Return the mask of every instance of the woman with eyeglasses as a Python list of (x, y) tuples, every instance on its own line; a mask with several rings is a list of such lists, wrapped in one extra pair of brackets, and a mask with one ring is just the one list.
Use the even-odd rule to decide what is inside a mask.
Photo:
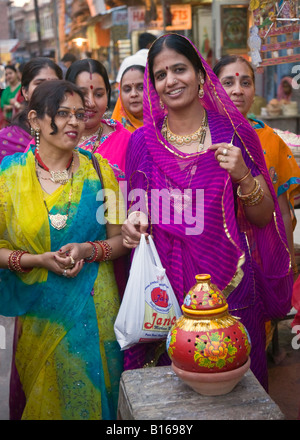
[(75, 148), (83, 132), (86, 119), (83, 94), (75, 85), (66, 81), (59, 80), (45, 82), (36, 88), (29, 103), (28, 118), (31, 127), (35, 132), (35, 142), (26, 153), (7, 156), (2, 162), (0, 169), (0, 266), (1, 270), (0, 291), (0, 314), (6, 316), (18, 316), (18, 334), (14, 359), (26, 401), (20, 418), (30, 420), (47, 420), (116, 419), (119, 381), (123, 366), (122, 354), (116, 341), (113, 328), (119, 305), (119, 296), (113, 270), (113, 260), (127, 252), (122, 243), (120, 223), (125, 219), (117, 181), (108, 162), (99, 155)]
[(24, 152), (32, 138), (30, 127), (27, 118), (27, 106), (33, 92), (39, 84), (45, 81), (62, 79), (62, 70), (57, 64), (47, 57), (36, 57), (26, 63), (23, 69), (21, 81), (21, 93), (24, 98), (24, 108), (11, 121), (10, 125), (0, 130), (0, 163), (5, 156), (20, 152)]
[(118, 180), (123, 180), (125, 177), (125, 157), (129, 138), (131, 133), (123, 127), (121, 123), (113, 119), (108, 119), (104, 116), (109, 107), (111, 92), (111, 88), (106, 69), (99, 61), (92, 59), (83, 59), (75, 62), (70, 66), (66, 74), (66, 80), (76, 84), (82, 91), (84, 95), (87, 118), (84, 131), (81, 139), (79, 145), (82, 148), (89, 151), (98, 153), (108, 160), (113, 169)]

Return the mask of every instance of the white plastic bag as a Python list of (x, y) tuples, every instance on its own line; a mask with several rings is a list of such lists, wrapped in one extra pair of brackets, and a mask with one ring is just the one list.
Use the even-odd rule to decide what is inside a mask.
[(167, 338), (170, 329), (181, 315), (181, 310), (179, 305), (161, 262), (152, 238), (149, 235), (149, 244), (147, 243), (144, 235), (142, 235), (140, 243), (136, 249), (133, 258), (128, 281), (126, 287), (121, 305), (114, 326), (114, 330), (119, 344), (122, 351), (140, 342), (151, 342)]

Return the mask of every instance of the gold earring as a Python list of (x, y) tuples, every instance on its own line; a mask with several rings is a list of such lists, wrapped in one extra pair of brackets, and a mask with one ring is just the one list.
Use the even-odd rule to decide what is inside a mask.
[(160, 99), (159, 103), (160, 101), (160, 106), (163, 111), (165, 107), (164, 108), (164, 104), (162, 100)]
[(200, 84), (199, 88), (198, 95), (201, 100), (204, 96), (204, 92), (205, 93), (203, 88), (202, 88)]
[(39, 148), (40, 142), (40, 130), (38, 127), (35, 131), (35, 143), (37, 148)]

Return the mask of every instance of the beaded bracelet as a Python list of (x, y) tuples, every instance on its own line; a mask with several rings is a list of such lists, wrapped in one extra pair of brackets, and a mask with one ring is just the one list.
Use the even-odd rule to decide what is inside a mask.
[(90, 244), (91, 244), (93, 248), (92, 252), (90, 256), (90, 257), (85, 258), (84, 262), (91, 263), (97, 260), (99, 253), (98, 255), (98, 250), (96, 244), (90, 241), (86, 242)]
[(107, 241), (96, 241), (100, 246), (102, 248), (103, 254), (102, 259), (101, 257), (100, 261), (106, 261), (110, 259), (111, 259), (112, 253), (112, 248)]
[(243, 194), (241, 193), (241, 189), (240, 185), (237, 189), (237, 194), (244, 206), (254, 206), (258, 204), (263, 200), (264, 194), (263, 190), (258, 180), (255, 177), (255, 184), (254, 188), (251, 193), (247, 194)]
[(30, 252), (20, 250), (16, 250), (11, 252), (8, 258), (8, 268), (10, 271), (22, 273), (28, 273), (33, 269), (31, 268), (26, 269), (21, 266), (20, 260), (22, 256), (22, 255), (27, 254)]

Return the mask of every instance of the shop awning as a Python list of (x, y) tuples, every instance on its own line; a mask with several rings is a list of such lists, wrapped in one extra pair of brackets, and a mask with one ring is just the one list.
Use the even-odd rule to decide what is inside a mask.
[(7, 54), (13, 52), (16, 48), (19, 42), (19, 40), (17, 39), (10, 39), (6, 40), (0, 40), (0, 53), (3, 54)]

